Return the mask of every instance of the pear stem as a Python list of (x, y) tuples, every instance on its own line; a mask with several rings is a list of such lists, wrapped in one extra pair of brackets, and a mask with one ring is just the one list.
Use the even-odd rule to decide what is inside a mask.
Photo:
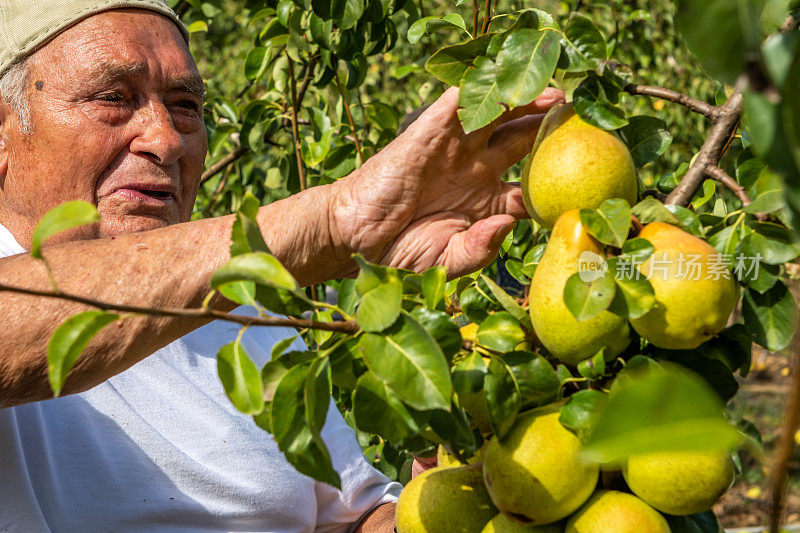
[(632, 214), (631, 215), (631, 220), (633, 225), (635, 229), (636, 234), (640, 233), (644, 227), (643, 225), (636, 215)]

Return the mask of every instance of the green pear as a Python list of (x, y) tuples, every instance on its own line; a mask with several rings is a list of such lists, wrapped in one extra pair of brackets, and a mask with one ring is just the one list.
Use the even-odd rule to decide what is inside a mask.
[(484, 528), (481, 533), (563, 533), (563, 529), (560, 524), (551, 524), (539, 526), (524, 524), (514, 520), (501, 513), (492, 519)]
[(544, 525), (558, 521), (572, 513), (586, 501), (595, 489), (599, 474), (598, 464), (583, 461), (579, 456), (580, 440), (559, 423), (559, 405), (552, 404), (521, 414), (503, 441), (493, 436), (484, 454), (483, 473), (485, 482), (493, 502), (502, 512), (523, 522), (535, 525)]
[(717, 452), (662, 452), (634, 455), (629, 458), (623, 470), (624, 477), (631, 490), (640, 498), (656, 509), (665, 513), (680, 516), (694, 514), (708, 510), (726, 492), (733, 480), (734, 470), (730, 455), (726, 450)]
[[(459, 467), (463, 465), (454, 455), (450, 454), (444, 446), (439, 445), (437, 449), (437, 466), (447, 468)], [(489, 442), (485, 440), (483, 446), (471, 457), (467, 459), (467, 464), (474, 464), (482, 461), (483, 454)]]
[(622, 492), (601, 490), (594, 494), (584, 506), (567, 521), (566, 533), (670, 533), (670, 528), (664, 517), (651, 507), (634, 495)]
[(631, 155), (625, 144), (612, 134), (584, 122), (575, 112), (571, 104), (565, 104), (549, 112), (540, 128), (536, 142), (522, 174), (523, 201), (531, 217), (545, 227), (551, 228), (562, 214), (570, 209), (596, 208), (607, 199), (620, 198), (627, 200), (630, 205), (635, 205), (638, 193), (638, 183)]
[(581, 223), (578, 210), (570, 210), (561, 215), (553, 230), (547, 247), (534, 273), (529, 290), (530, 314), (533, 328), (542, 345), (554, 356), (566, 364), (575, 366), (581, 361), (596, 354), (600, 350), (606, 347), (605, 358), (610, 361), (629, 344), (629, 326), (625, 319), (607, 310), (588, 320), (578, 321), (565, 305), (563, 298), (564, 288), (569, 277), (579, 271), (579, 260), (586, 251), (602, 258), (603, 246), (587, 232)]
[(452, 468), (437, 467), (427, 470), (410, 481), (402, 491), (395, 508), (395, 522), (398, 533), (480, 533), (486, 523), (494, 517), (498, 511), (492, 503), (482, 479), (480, 464)]
[(656, 222), (648, 224), (638, 235), (648, 241), (654, 246), (654, 253), (642, 264), (638, 266), (639, 270), (651, 282), (656, 302), (652, 309), (642, 317), (630, 320), (633, 328), (644, 338), (660, 348), (687, 350), (693, 349), (710, 339), (726, 326), (728, 319), (738, 300), (738, 288), (727, 266), (721, 262), (719, 254), (710, 244), (670, 224)]

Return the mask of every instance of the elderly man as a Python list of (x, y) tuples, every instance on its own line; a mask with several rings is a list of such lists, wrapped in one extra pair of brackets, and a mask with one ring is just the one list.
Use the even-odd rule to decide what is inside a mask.
[[(215, 352), (236, 335), (230, 324), (184, 319), (139, 317), (113, 323), (92, 341), (67, 380), (64, 397), (52, 400), (46, 376), (46, 347), (51, 333), (66, 318), (87, 308), (77, 304), (7, 292), (1, 293), (0, 366), (0, 531), (175, 531), (179, 530), (320, 531), (391, 531), (393, 502), (400, 488), (367, 465), (351, 431), (333, 408), (323, 432), (343, 484), (341, 491), (298, 474), (285, 460), (271, 437), (230, 405), (216, 376)], [(43, 214), (64, 201), (80, 199), (95, 203), (103, 219), (98, 224), (65, 233), (44, 250), (55, 280), (63, 291), (106, 301), (156, 307), (198, 306), (209, 289), (210, 275), (228, 259), (231, 216), (189, 222), (207, 149), (203, 117), (203, 83), (187, 47), (187, 32), (162, 0), (1, 0), (0, 19), (0, 283), (48, 290), (48, 277), (42, 264), (24, 253), (30, 246), (32, 231)], [(498, 179), (530, 146), (544, 111), (562, 99), (560, 92), (548, 91), (533, 104), (511, 111), (484, 129), (465, 136), (456, 118), (457, 93), (450, 89), (403, 134), (349, 177), (261, 208), (257, 221), (270, 248), (303, 285), (354, 274), (353, 252), (393, 266), (420, 270), (435, 264), (446, 264), (452, 277), (488, 264), (517, 217), (526, 216), (518, 189)], [(250, 328), (243, 341), (258, 364), (267, 362), (271, 345), (295, 332), (271, 328)], [(233, 303), (221, 299), (212, 303), (218, 309), (233, 310)]]

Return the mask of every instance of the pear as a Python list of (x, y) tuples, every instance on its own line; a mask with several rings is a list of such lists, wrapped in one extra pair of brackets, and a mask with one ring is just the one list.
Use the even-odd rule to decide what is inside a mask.
[(664, 517), (644, 502), (635, 496), (627, 493), (601, 490), (594, 494), (590, 500), (575, 514), (567, 522), (566, 533), (670, 533), (670, 528)]
[(570, 210), (561, 215), (553, 230), (547, 247), (534, 273), (529, 290), (530, 314), (533, 328), (542, 345), (554, 356), (566, 364), (575, 366), (581, 361), (596, 354), (599, 350), (606, 348), (605, 358), (610, 361), (629, 344), (629, 326), (625, 319), (607, 310), (588, 320), (578, 321), (571, 313), (563, 301), (564, 288), (569, 277), (578, 272), (579, 259), (585, 251), (602, 256), (603, 246), (587, 232), (581, 223), (578, 210)]
[(649, 279), (654, 291), (656, 303), (644, 316), (631, 320), (632, 327), (643, 337), (656, 346), (668, 349), (690, 350), (696, 348), (723, 329), (738, 300), (738, 289), (735, 281), (715, 249), (708, 243), (670, 224), (655, 222), (644, 227), (639, 236), (649, 241), (654, 246), (654, 253), (642, 264), (638, 266), (640, 272)]
[(498, 511), (492, 503), (483, 482), (480, 464), (452, 468), (437, 467), (427, 470), (410, 481), (402, 491), (395, 508), (395, 525), (398, 533), (480, 533), (488, 521), (494, 517)]
[(523, 524), (508, 517), (501, 513), (492, 519), (484, 528), (481, 533), (563, 533), (563, 528), (558, 524), (552, 524), (539, 526)]
[(551, 229), (562, 214), (570, 209), (595, 208), (609, 198), (624, 198), (631, 206), (637, 202), (638, 184), (632, 158), (625, 144), (610, 133), (584, 122), (574, 111), (571, 104), (565, 104), (551, 111), (544, 119), (531, 154), (522, 173), (523, 200), (530, 216), (543, 226)]
[(485, 482), (494, 504), (505, 514), (512, 516), (522, 522), (538, 525), (550, 524), (571, 514), (589, 498), (597, 483), (599, 472), (597, 464), (586, 462), (579, 458), (580, 440), (559, 423), (559, 405), (552, 404), (521, 414), (503, 441), (493, 436), (484, 454), (483, 473)]
[(693, 514), (709, 510), (733, 482), (734, 470), (730, 455), (726, 450), (716, 452), (662, 452), (634, 455), (629, 458), (623, 470), (624, 478), (633, 492), (640, 498), (656, 509), (665, 513), (680, 516)]

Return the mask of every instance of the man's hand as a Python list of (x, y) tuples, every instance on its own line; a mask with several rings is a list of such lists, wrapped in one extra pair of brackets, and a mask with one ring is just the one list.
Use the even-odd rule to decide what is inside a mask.
[(475, 271), (489, 263), (495, 256), (503, 240), (518, 219), (527, 217), (519, 188), (501, 181), (501, 176), (528, 153), (534, 140), (544, 112), (563, 101), (563, 92), (549, 88), (532, 103), (507, 112), (485, 128), (465, 135), (457, 115), (458, 89), (448, 90), (401, 135), (349, 177), (337, 184), (341, 186), (332, 202), (330, 220), (334, 241), (349, 253), (361, 253), (369, 260), (394, 267), (419, 271), (435, 265), (445, 265), (451, 278)]

